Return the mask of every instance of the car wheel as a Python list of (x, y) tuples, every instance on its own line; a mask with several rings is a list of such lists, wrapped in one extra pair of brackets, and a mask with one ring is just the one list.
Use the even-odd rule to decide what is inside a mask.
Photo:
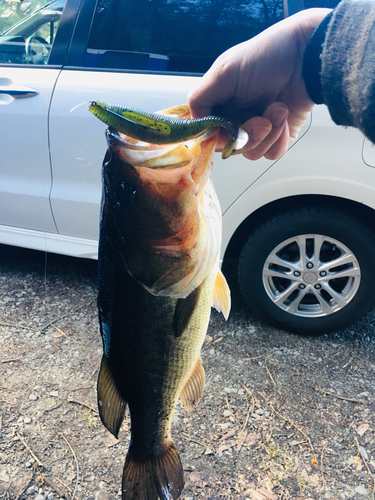
[(297, 333), (317, 335), (343, 329), (358, 319), (370, 309), (375, 300), (375, 233), (358, 219), (342, 211), (321, 207), (311, 207), (286, 211), (265, 222), (250, 235), (241, 252), (238, 265), (239, 279), (242, 294), (254, 313), (274, 326)]

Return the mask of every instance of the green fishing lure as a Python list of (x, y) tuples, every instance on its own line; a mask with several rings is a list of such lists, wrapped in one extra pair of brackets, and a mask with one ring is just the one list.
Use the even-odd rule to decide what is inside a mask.
[(244, 129), (238, 128), (224, 118), (216, 116), (209, 116), (199, 119), (184, 119), (145, 111), (134, 108), (107, 104), (97, 101), (92, 101), (89, 107), (89, 111), (108, 126), (112, 127), (118, 131), (135, 139), (150, 143), (159, 145), (180, 143), (194, 138), (210, 129), (218, 127), (224, 128), (230, 133), (230, 137), (222, 152), (222, 158), (227, 158), (236, 151), (240, 151), (247, 144), (248, 136)]

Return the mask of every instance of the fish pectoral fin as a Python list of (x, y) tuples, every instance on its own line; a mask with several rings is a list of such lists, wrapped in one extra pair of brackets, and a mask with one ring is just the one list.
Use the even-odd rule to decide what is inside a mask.
[(180, 337), (187, 326), (194, 311), (197, 305), (201, 288), (201, 286), (199, 286), (184, 299), (178, 299), (176, 305), (174, 314), (173, 325), (173, 330), (175, 337)]
[(112, 374), (108, 365), (107, 358), (103, 355), (97, 386), (97, 398), (100, 418), (104, 426), (117, 438), (124, 416), (127, 404), (119, 392)]
[(230, 290), (226, 280), (221, 270), (219, 270), (215, 280), (213, 295), (213, 301), (212, 305), (218, 312), (222, 312), (226, 320), (228, 319), (231, 307), (231, 299)]
[(153, 500), (159, 498), (162, 500), (176, 500), (180, 499), (184, 485), (184, 479), (182, 466), (176, 445), (171, 441), (166, 443), (162, 452), (158, 455), (145, 460), (134, 456), (132, 450), (133, 447), (131, 443), (126, 459), (123, 473), (122, 490), (122, 500)]
[(187, 381), (180, 394), (180, 398), (182, 403), (184, 407), (187, 412), (191, 411), (201, 398), (203, 392), (205, 380), (205, 374), (202, 362), (201, 356), (200, 355)]

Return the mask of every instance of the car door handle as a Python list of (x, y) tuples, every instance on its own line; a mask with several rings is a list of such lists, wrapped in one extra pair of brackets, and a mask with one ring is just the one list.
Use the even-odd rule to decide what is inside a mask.
[(17, 84), (12, 84), (8, 86), (6, 86), (0, 85), (0, 94), (8, 94), (12, 96), (12, 97), (16, 99), (23, 98), (32, 97), (38, 94), (38, 93), (39, 92), (34, 89), (21, 85)]

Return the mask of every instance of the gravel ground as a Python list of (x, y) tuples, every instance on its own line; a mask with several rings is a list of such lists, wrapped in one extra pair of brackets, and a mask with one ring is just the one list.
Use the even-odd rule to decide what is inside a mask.
[[(297, 499), (372, 500), (375, 481), (375, 358), (374, 311), (354, 327), (330, 336), (302, 337), (269, 327), (246, 312), (232, 275), (233, 263), (225, 266), (233, 294), (233, 307), (228, 323), (214, 310), (202, 356), (206, 372), (206, 388), (201, 402), (189, 415), (179, 406), (174, 420), (173, 435), (180, 452), (186, 479), (184, 498), (275, 500)], [(0, 500), (50, 500), (54, 499), (109, 500), (119, 499), (123, 464), (129, 440), (129, 420), (124, 423), (117, 441), (100, 424), (96, 408), (96, 382), (101, 354), (101, 345), (96, 312), (96, 263), (8, 247), (0, 247)]]

